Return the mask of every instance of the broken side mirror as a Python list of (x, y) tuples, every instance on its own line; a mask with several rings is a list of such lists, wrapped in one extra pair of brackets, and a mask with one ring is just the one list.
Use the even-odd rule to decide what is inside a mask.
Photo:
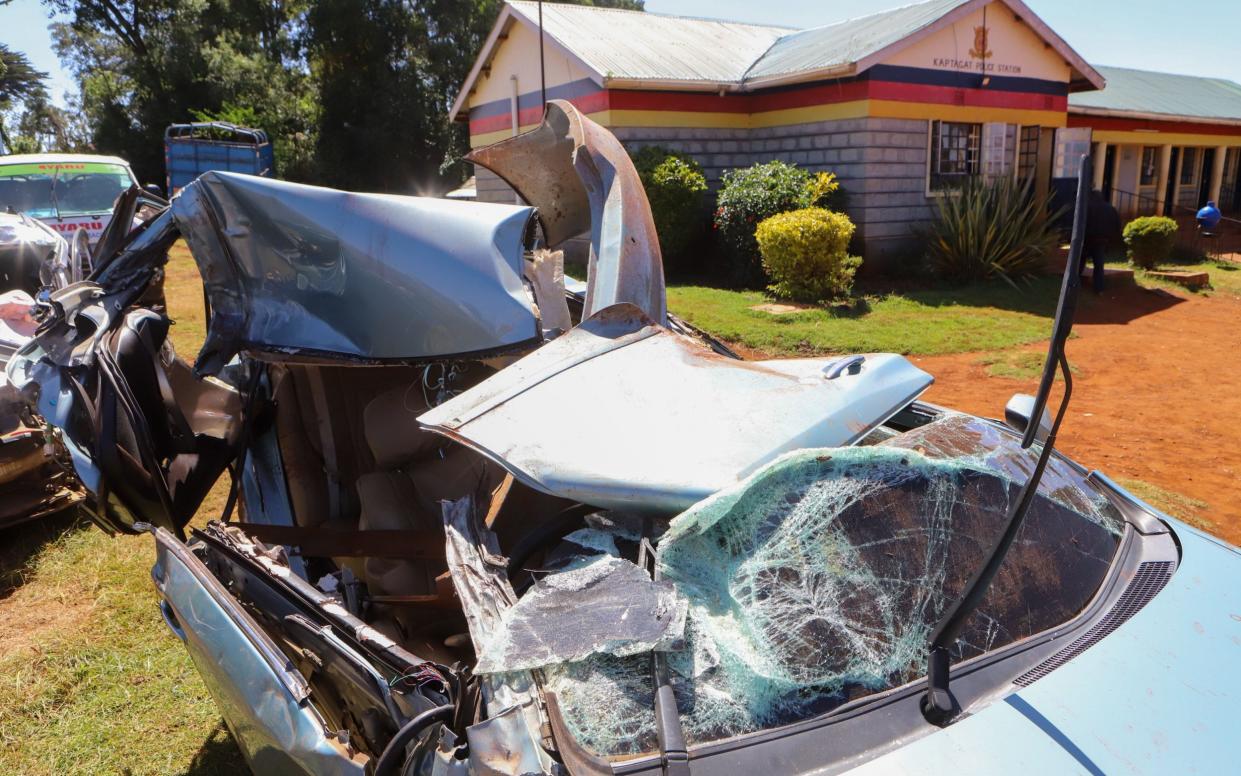
[[(1031, 421), (1031, 416), (1034, 411), (1035, 399), (1032, 395), (1018, 393), (1013, 395), (1005, 406), (1005, 423), (1020, 433), (1025, 433)], [(1038, 430), (1036, 434), (1036, 440), (1041, 443), (1045, 441), (1052, 427), (1052, 420), (1049, 412), (1044, 408), (1038, 421)]]

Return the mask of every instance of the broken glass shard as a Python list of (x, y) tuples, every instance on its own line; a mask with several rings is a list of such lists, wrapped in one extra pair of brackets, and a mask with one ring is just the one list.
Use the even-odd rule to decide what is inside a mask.
[(653, 581), (647, 572), (627, 560), (608, 555), (596, 555), (539, 580), (516, 604), (503, 611), (501, 625), (482, 648), (475, 671), (480, 674), (536, 668), (552, 664), (582, 660), (592, 655), (605, 654), (620, 656), (647, 653), (654, 649), (667, 649), (683, 636), (686, 606), (669, 583)]

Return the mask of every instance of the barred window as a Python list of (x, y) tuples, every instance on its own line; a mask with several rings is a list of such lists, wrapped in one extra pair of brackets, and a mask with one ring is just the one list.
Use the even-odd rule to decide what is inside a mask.
[(1025, 182), (1035, 177), (1037, 171), (1037, 167), (1041, 128), (1035, 125), (1021, 127), (1018, 151), (1018, 176), (1020, 181)]
[(978, 175), (980, 171), (982, 124), (933, 121), (931, 127), (931, 142), (929, 186), (932, 191), (948, 189), (961, 185), (970, 177)]

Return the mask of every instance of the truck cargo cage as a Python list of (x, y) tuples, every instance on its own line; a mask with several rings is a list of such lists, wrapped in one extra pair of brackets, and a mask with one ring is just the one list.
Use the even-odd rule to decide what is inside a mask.
[(265, 131), (238, 126), (225, 122), (195, 122), (170, 125), (165, 132), (165, 158), (167, 177), (167, 191), (170, 196), (203, 173), (212, 170), (236, 172), (274, 178), (274, 156), (272, 146)]

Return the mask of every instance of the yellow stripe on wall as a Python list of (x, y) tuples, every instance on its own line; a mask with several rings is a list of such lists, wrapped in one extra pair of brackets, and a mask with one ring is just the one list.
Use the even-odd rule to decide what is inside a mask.
[(869, 117), (936, 120), (977, 123), (997, 122), (1058, 128), (1066, 126), (1067, 116), (1066, 112), (1021, 109), (916, 103), (882, 100), (870, 100)]
[[(1062, 112), (1004, 108), (980, 107), (865, 99), (852, 101), (769, 111), (754, 114), (719, 112), (638, 110), (606, 110), (586, 115), (606, 127), (761, 128), (796, 125), (822, 121), (870, 117), (924, 120), (931, 119), (967, 122), (997, 122), (1058, 128), (1066, 125), (1067, 115)], [(471, 136), (471, 148), (483, 147), (512, 136), (511, 129), (507, 129)], [(537, 124), (521, 125), (521, 133), (534, 128)], [(1147, 135), (1147, 137), (1181, 137), (1170, 135)], [(1104, 133), (1095, 133), (1098, 141)], [(1107, 133), (1112, 134), (1144, 134), (1140, 133)], [(1241, 145), (1241, 135), (1235, 143)], [(1164, 142), (1182, 142), (1177, 139)]]
[(1093, 130), (1092, 141), (1123, 145), (1159, 146), (1167, 144), (1211, 147), (1226, 146), (1241, 147), (1241, 127), (1238, 127), (1238, 135), (1220, 135), (1185, 133), (1145, 132), (1107, 130)]
[(873, 100), (864, 99), (853, 101), (775, 110), (752, 114), (751, 126), (758, 128), (785, 126), (823, 121), (866, 117)]

